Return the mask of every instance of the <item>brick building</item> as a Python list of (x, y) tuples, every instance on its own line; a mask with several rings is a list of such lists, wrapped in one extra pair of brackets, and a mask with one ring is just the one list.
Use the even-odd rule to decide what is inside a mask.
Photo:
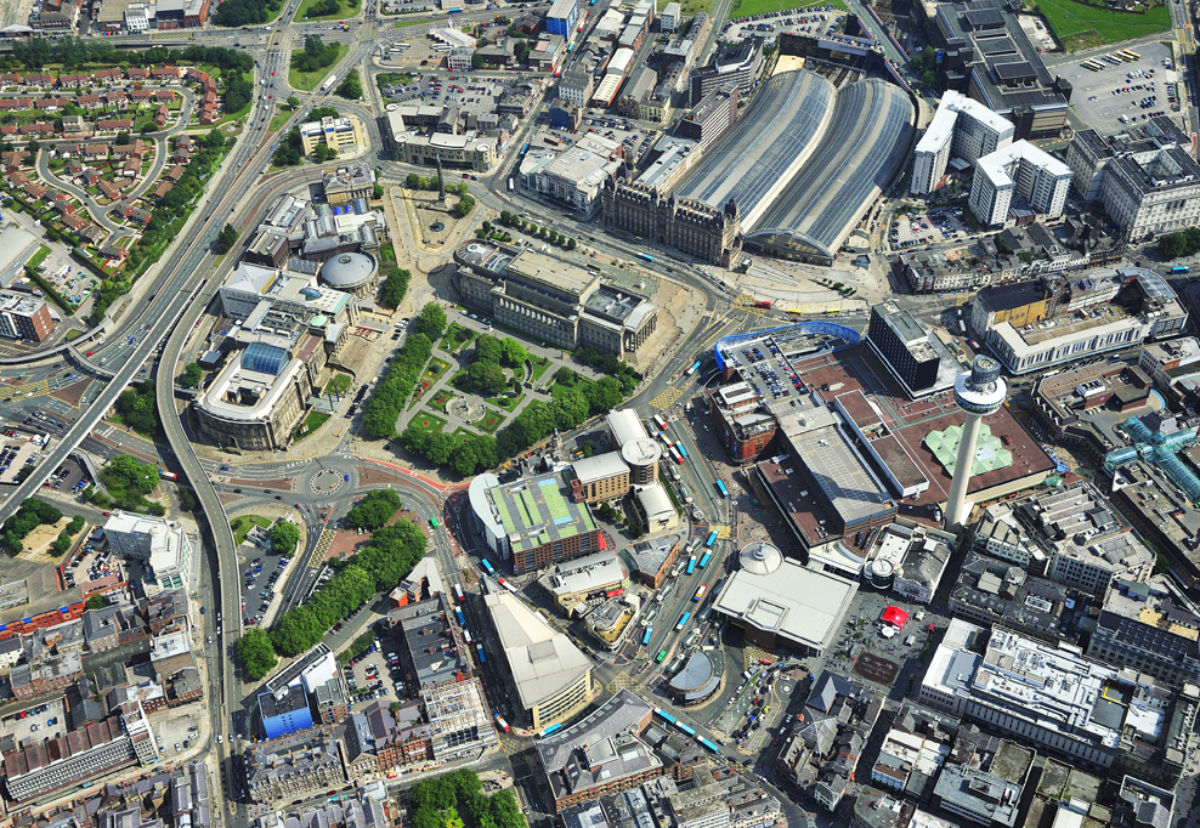
[(620, 177), (607, 180), (601, 194), (604, 225), (626, 231), (687, 252), (691, 255), (722, 267), (728, 267), (741, 250), (740, 217), (737, 205), (731, 200), (720, 211), (692, 199), (678, 199), (673, 195), (661, 195), (657, 189)]

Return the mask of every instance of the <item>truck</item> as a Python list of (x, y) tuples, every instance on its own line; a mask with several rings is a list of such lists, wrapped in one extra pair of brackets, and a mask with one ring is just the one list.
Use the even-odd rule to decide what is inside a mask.
[(336, 86), (338, 79), (336, 73), (331, 75), (322, 83), (319, 91), (323, 93), (331, 91)]
[(166, 479), (174, 482), (177, 481), (177, 474), (175, 473), (163, 470), (159, 470), (160, 478)]
[(758, 308), (769, 309), (772, 307), (772, 301), (768, 300), (761, 300), (754, 303), (754, 307)]

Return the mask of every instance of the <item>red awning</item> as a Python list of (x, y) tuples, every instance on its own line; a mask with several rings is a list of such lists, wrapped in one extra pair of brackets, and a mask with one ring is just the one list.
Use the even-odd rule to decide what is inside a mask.
[(898, 628), (902, 628), (906, 624), (909, 617), (908, 613), (904, 610), (895, 606), (890, 606), (883, 612), (882, 621)]

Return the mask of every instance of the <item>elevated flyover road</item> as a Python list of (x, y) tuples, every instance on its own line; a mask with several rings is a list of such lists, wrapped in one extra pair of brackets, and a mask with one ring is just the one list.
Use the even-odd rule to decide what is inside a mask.
[(254, 141), (240, 139), (224, 162), (225, 178), (208, 182), (208, 186), (220, 194), (216, 204), (198, 205), (186, 228), (166, 256), (148, 291), (149, 299), (141, 313), (131, 312), (130, 318), (118, 324), (106, 323), (112, 334), (105, 351), (122, 341), (125, 332), (137, 334), (137, 341), (122, 357), (113, 377), (70, 429), (44, 456), (32, 475), (16, 488), (0, 508), (0, 523), (14, 513), (21, 502), (35, 494), (52, 471), (62, 464), (92, 430), (169, 332), (204, 279), (203, 263), (209, 252), (209, 246), (234, 206), (244, 195), (245, 185), (269, 160), (269, 151), (255, 153), (258, 147)]

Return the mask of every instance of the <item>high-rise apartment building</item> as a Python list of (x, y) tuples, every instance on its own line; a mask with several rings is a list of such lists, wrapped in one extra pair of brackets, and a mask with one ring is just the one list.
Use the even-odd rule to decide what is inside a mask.
[(1011, 144), (1015, 128), (1010, 121), (973, 99), (952, 90), (946, 92), (931, 123), (918, 143), (915, 152), (912, 182), (910, 186), (912, 194), (927, 194), (935, 189), (952, 158), (960, 159), (968, 165), (974, 165), (979, 159)]
[(1032, 209), (1048, 218), (1054, 218), (1062, 214), (1073, 176), (1071, 167), (1025, 140), (1021, 140), (982, 158), (977, 162), (968, 206), (979, 221), (988, 226), (1002, 225), (1006, 221), (1014, 198), (1024, 198)]

